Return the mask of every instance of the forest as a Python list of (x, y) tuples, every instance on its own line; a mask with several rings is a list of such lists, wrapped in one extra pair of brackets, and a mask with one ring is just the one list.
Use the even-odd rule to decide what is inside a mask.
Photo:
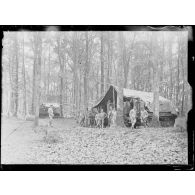
[(2, 60), (2, 114), (8, 116), (23, 117), (30, 115), (35, 115), (35, 125), (38, 125), (39, 111), (39, 106), (45, 102), (57, 102), (60, 106), (60, 113), (61, 117), (65, 117), (69, 114), (74, 115), (80, 111), (93, 106), (105, 93), (111, 84), (120, 88), (126, 88), (154, 93), (154, 113), (158, 114), (158, 96), (160, 95), (172, 101), (181, 113), (187, 114), (191, 107), (191, 89), (187, 81), (188, 37), (187, 31), (82, 31), (38, 31), (32, 32), (26, 31), (10, 32), (4, 32)]

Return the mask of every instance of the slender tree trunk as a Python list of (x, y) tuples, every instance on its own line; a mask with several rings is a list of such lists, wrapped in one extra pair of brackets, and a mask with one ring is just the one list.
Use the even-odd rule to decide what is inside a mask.
[(73, 82), (74, 91), (73, 89), (74, 95), (73, 99), (74, 105), (74, 112), (78, 113), (77, 112), (79, 102), (78, 104), (79, 101), (78, 98), (79, 98), (78, 95), (79, 97), (78, 92), (78, 34), (79, 33), (75, 32), (73, 34), (73, 80), (74, 84)]
[[(159, 121), (159, 74), (157, 66), (155, 69), (154, 67), (154, 73), (153, 88), (153, 112), (154, 114), (157, 118)], [(155, 64), (154, 66), (156, 66)]]
[(80, 82), (78, 83), (80, 83), (79, 88), (79, 110), (81, 110), (82, 98), (82, 89), (81, 91), (82, 87), (82, 80), (81, 82), (82, 78), (81, 71), (80, 69), (80, 80), (79, 78)]
[(85, 111), (88, 107), (88, 89), (87, 91), (88, 85), (88, 80), (87, 82), (88, 78), (87, 80), (88, 74), (88, 66), (89, 68), (88, 60), (89, 56), (88, 55), (89, 51), (88, 50), (89, 44), (88, 37), (88, 33), (86, 30), (85, 34), (86, 42), (86, 62), (85, 66), (84, 79), (84, 103)]
[(108, 34), (106, 35), (108, 35), (107, 39), (108, 45), (108, 50), (107, 54), (108, 56), (107, 71), (107, 79), (106, 83), (107, 89), (109, 88), (110, 84), (110, 76), (111, 62), (111, 45), (110, 36), (110, 32), (108, 32)]
[(23, 34), (23, 41), (22, 45), (23, 51), (23, 70), (22, 68), (23, 74), (23, 86), (24, 84), (23, 88), (24, 86), (23, 90), (23, 94), (24, 102), (23, 101), (24, 107), (24, 116), (26, 116), (27, 112), (27, 108), (26, 93), (26, 77), (25, 70), (26, 72), (25, 67), (24, 59), (25, 61), (24, 56), (24, 32)]
[(37, 62), (36, 57), (37, 59), (36, 55), (36, 51), (34, 51), (34, 56), (33, 71), (33, 84), (32, 88), (33, 86), (32, 91), (32, 104), (31, 111), (34, 116), (35, 112), (35, 103), (34, 105), (35, 99), (35, 85), (36, 79), (35, 81), (36, 64)]
[(19, 76), (18, 78), (19, 71), (18, 73), (19, 66), (18, 51), (18, 40), (17, 35), (16, 33), (14, 41), (15, 43), (14, 42), (15, 48), (15, 61), (16, 65), (15, 74), (15, 101), (14, 99), (15, 103), (15, 109), (14, 116), (17, 116), (18, 111), (19, 99), (18, 100), (19, 92)]
[(66, 65), (65, 68), (65, 101), (66, 105), (68, 101), (68, 87), (67, 74)]
[(13, 95), (12, 97), (13, 91), (13, 83), (12, 72), (11, 65), (12, 63), (10, 55), (9, 57), (9, 86), (10, 84), (9, 90), (10, 88), (9, 100), (8, 115), (9, 117), (11, 115), (13, 107), (12, 106), (13, 99), (12, 101), (12, 99)]
[(105, 95), (104, 94), (104, 55), (103, 57), (104, 53), (104, 41), (103, 32), (101, 32), (100, 43), (101, 41), (101, 48), (100, 52), (101, 62), (101, 96)]
[(63, 95), (64, 85), (63, 76), (64, 70), (63, 65), (59, 66), (62, 67), (60, 69), (62, 74), (60, 76), (60, 114), (62, 118), (63, 116), (63, 99), (64, 99)]
[(177, 89), (176, 100), (176, 104), (179, 109), (179, 101), (180, 103), (179, 99), (180, 85), (180, 43), (179, 34), (178, 36), (178, 56), (177, 71)]
[(46, 67), (46, 59), (45, 57), (43, 63), (44, 69), (43, 67), (44, 75), (44, 102), (46, 102), (47, 90), (47, 80)]
[(35, 43), (35, 45), (37, 53), (36, 58), (37, 56), (37, 62), (35, 68), (35, 116), (34, 125), (35, 127), (39, 125), (39, 115), (40, 99), (40, 89), (41, 73), (41, 64), (42, 48), (42, 38), (40, 32), (34, 32), (37, 34), (33, 35), (36, 37), (34, 37), (36, 45)]
[(158, 48), (160, 46), (156, 45), (158, 44), (157, 39), (157, 32), (153, 32), (152, 37), (152, 56), (153, 74), (153, 116), (152, 120), (153, 126), (158, 127), (160, 125), (159, 122), (159, 54), (160, 56)]
[(50, 48), (50, 42), (49, 45), (49, 54), (48, 58), (49, 56), (48, 65), (48, 77), (47, 75), (48, 79), (48, 83), (46, 84), (48, 84), (47, 87), (47, 95), (50, 95), (50, 73), (51, 65), (51, 61)]
[[(64, 75), (64, 62), (61, 52), (60, 53), (61, 47), (60, 37), (58, 37), (57, 44), (58, 44), (57, 49), (58, 47), (58, 56), (60, 67), (60, 116), (63, 117), (63, 100), (64, 96), (63, 98), (64, 83), (63, 79)], [(57, 92), (56, 93), (57, 95)]]
[[(185, 92), (187, 87), (186, 87), (185, 83), (187, 80), (187, 78), (186, 79), (185, 76), (185, 69), (184, 65), (185, 65), (187, 70), (187, 54), (186, 50), (187, 52), (187, 47), (186, 42), (187, 44), (187, 39), (183, 39), (185, 40), (184, 49), (182, 53), (183, 54), (182, 59), (182, 75), (183, 79), (182, 77), (183, 82), (182, 87), (182, 101), (181, 110), (181, 114), (184, 115), (187, 110), (184, 108), (186, 96)], [(187, 77), (187, 73), (186, 72), (186, 77)]]
[(117, 92), (117, 100), (114, 101), (117, 101), (117, 106), (116, 110), (117, 108), (117, 113), (116, 122), (117, 126), (124, 127), (125, 125), (124, 126), (123, 111), (123, 86), (121, 86), (123, 85), (119, 86), (119, 88)]
[(169, 86), (170, 90), (169, 96), (170, 100), (172, 100), (173, 94), (173, 86), (172, 71), (172, 46), (170, 41), (169, 46), (169, 57), (168, 61), (169, 59), (168, 63), (169, 61), (169, 66), (170, 80), (170, 88)]
[(96, 100), (100, 99), (99, 98), (99, 84), (97, 80), (96, 85)]

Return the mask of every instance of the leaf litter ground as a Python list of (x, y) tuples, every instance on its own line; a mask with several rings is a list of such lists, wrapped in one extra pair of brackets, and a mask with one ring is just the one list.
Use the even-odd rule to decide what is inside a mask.
[[(48, 134), (46, 135), (44, 126), (48, 123), (48, 119), (40, 119), (40, 126), (35, 131), (32, 127), (33, 123), (29, 121), (24, 122), (24, 121), (12, 118), (2, 118), (1, 137), (1, 163), (4, 164), (188, 164), (187, 147), (187, 132), (178, 130), (173, 128), (160, 128), (156, 129), (152, 128), (144, 128), (132, 130), (128, 128), (107, 128), (103, 129), (79, 127), (73, 119), (54, 119), (54, 127), (48, 129)], [(17, 126), (17, 130), (13, 131)]]

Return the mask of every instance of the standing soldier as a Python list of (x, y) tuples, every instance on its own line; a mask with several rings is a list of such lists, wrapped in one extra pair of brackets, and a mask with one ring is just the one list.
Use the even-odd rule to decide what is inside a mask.
[(116, 121), (117, 113), (115, 107), (114, 107), (112, 111), (112, 115), (111, 122), (112, 127), (116, 126)]
[(53, 112), (52, 106), (51, 104), (48, 110), (49, 118), (49, 126), (53, 127), (52, 123), (54, 115)]
[(131, 128), (133, 129), (135, 125), (136, 121), (136, 109), (135, 104), (132, 110), (131, 108), (129, 115), (131, 124)]
[(110, 105), (108, 113), (108, 126), (110, 127), (111, 126), (112, 116), (112, 106)]
[(101, 127), (102, 128), (104, 128), (104, 121), (106, 117), (106, 113), (104, 111), (102, 107), (101, 110), (101, 111), (99, 115), (100, 119), (101, 123), (100, 121)]
[(141, 111), (141, 123), (145, 124), (144, 125), (145, 128), (147, 125), (148, 112), (146, 111), (144, 107), (143, 107)]

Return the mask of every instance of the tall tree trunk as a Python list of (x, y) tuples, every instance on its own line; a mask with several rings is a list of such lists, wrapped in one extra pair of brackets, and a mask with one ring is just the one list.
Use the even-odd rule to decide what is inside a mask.
[(18, 78), (19, 71), (18, 73), (19, 66), (18, 51), (18, 40), (17, 35), (16, 33), (14, 38), (15, 52), (15, 61), (16, 65), (15, 72), (15, 101), (14, 99), (15, 103), (15, 109), (14, 116), (17, 116), (18, 110), (18, 106), (19, 98), (18, 100), (19, 92), (19, 76)]
[(63, 97), (64, 99), (63, 95), (64, 83), (63, 79), (64, 75), (64, 62), (63, 57), (60, 51), (61, 49), (61, 42), (60, 37), (58, 37), (57, 41), (58, 47), (57, 45), (58, 51), (58, 56), (60, 67), (60, 116), (63, 117)]
[(23, 74), (23, 86), (24, 84), (23, 89), (23, 94), (24, 102), (23, 100), (24, 108), (24, 116), (26, 116), (27, 112), (27, 108), (26, 93), (26, 78), (25, 74), (26, 76), (25, 71), (25, 66), (24, 59), (25, 61), (24, 56), (24, 31), (23, 33), (23, 40), (22, 44), (23, 52), (23, 66), (22, 70)]
[(73, 75), (73, 87), (74, 87), (73, 91), (74, 97), (73, 95), (74, 111), (75, 112), (77, 113), (78, 106), (79, 102), (78, 97), (79, 99), (78, 90), (78, 71), (77, 73), (78, 69), (78, 34), (79, 33), (75, 32), (73, 34), (73, 69), (72, 67)]
[(68, 87), (67, 74), (66, 65), (65, 67), (65, 95), (64, 93), (65, 97), (65, 102), (67, 105), (68, 99)]
[(82, 89), (81, 91), (82, 87), (82, 79), (81, 70), (80, 68), (79, 75), (79, 82), (80, 80), (79, 84), (80, 82), (79, 89), (79, 110), (81, 110), (82, 98)]
[(49, 57), (48, 64), (48, 74), (47, 79), (48, 77), (47, 90), (47, 95), (50, 95), (50, 74), (51, 64), (51, 60), (50, 47), (50, 42), (49, 44), (49, 54), (48, 59)]
[(36, 58), (37, 58), (36, 62), (37, 61), (35, 68), (35, 116), (34, 125), (35, 127), (39, 125), (39, 115), (40, 99), (40, 89), (41, 73), (41, 64), (42, 48), (42, 38), (40, 32), (35, 32), (34, 38), (35, 40), (36, 45), (35, 43), (35, 45), (37, 53)]
[(44, 68), (43, 66), (44, 76), (44, 102), (46, 102), (47, 90), (47, 80), (46, 67), (46, 58), (44, 58), (43, 64)]
[(9, 58), (9, 80), (10, 88), (9, 101), (10, 99), (9, 103), (8, 112), (8, 116), (10, 116), (13, 110), (12, 101), (13, 103), (13, 83), (12, 70), (11, 66), (12, 62), (10, 55)]
[(88, 55), (89, 53), (88, 48), (89, 46), (88, 33), (86, 30), (85, 34), (86, 44), (86, 61), (84, 75), (84, 103), (85, 111), (88, 107), (88, 89), (87, 91), (88, 85), (88, 80), (87, 82), (88, 78), (88, 70), (89, 66), (88, 62), (89, 58), (88, 60), (89, 56)]
[(63, 116), (63, 97), (64, 99), (63, 94), (64, 87), (63, 76), (64, 70), (63, 69), (63, 65), (59, 66), (61, 67), (60, 70), (61, 70), (60, 81), (60, 114), (62, 118)]
[(32, 88), (33, 86), (32, 91), (32, 101), (31, 112), (34, 116), (35, 112), (35, 103), (34, 105), (35, 101), (35, 85), (36, 79), (35, 81), (36, 77), (35, 79), (36, 75), (35, 77), (36, 71), (36, 64), (37, 62), (36, 57), (37, 59), (36, 55), (36, 51), (34, 51), (34, 56), (33, 71), (33, 84)]
[(124, 86), (120, 85), (117, 92), (117, 100), (114, 101), (117, 101), (117, 106), (116, 110), (117, 108), (117, 113), (116, 122), (117, 126), (123, 127), (125, 126), (124, 122), (123, 113), (123, 87)]
[[(186, 86), (187, 78), (187, 71), (185, 73), (185, 69), (187, 70), (187, 38), (184, 39), (184, 44), (182, 52), (183, 56), (182, 57), (182, 78), (183, 82), (182, 87), (182, 98), (181, 113), (182, 115), (186, 114), (188, 108), (185, 105), (186, 97), (186, 93), (187, 89), (185, 89), (189, 87)], [(183, 107), (185, 106), (185, 108)]]
[(158, 44), (157, 39), (157, 32), (153, 32), (152, 35), (152, 56), (153, 74), (153, 116), (152, 120), (153, 124), (152, 125), (157, 127), (158, 126), (160, 125), (159, 120), (159, 57), (160, 53), (158, 47), (160, 47), (156, 44)]
[(100, 51), (101, 63), (101, 96), (105, 95), (104, 94), (104, 55), (103, 57), (104, 53), (104, 36), (102, 31), (101, 34), (100, 41), (101, 47)]
[(169, 97), (171, 101), (173, 97), (173, 85), (172, 70), (172, 45), (170, 41), (169, 46), (169, 56), (168, 60), (169, 66), (170, 80), (170, 88), (169, 86), (170, 90)]
[(179, 109), (179, 101), (180, 103), (179, 99), (180, 85), (180, 42), (179, 33), (178, 35), (178, 54), (177, 69), (177, 87), (176, 100), (176, 104)]
[[(154, 67), (154, 72), (152, 73), (154, 73), (153, 88), (153, 113), (157, 118), (159, 121), (159, 74), (158, 67), (156, 67), (155, 69)], [(158, 65), (153, 65), (156, 66)]]
[(106, 88), (108, 89), (110, 85), (110, 76), (111, 62), (111, 45), (110, 36), (110, 32), (108, 32), (107, 36), (108, 48), (107, 56), (108, 54), (107, 58), (108, 56), (107, 70), (107, 74), (106, 85), (107, 87)]

